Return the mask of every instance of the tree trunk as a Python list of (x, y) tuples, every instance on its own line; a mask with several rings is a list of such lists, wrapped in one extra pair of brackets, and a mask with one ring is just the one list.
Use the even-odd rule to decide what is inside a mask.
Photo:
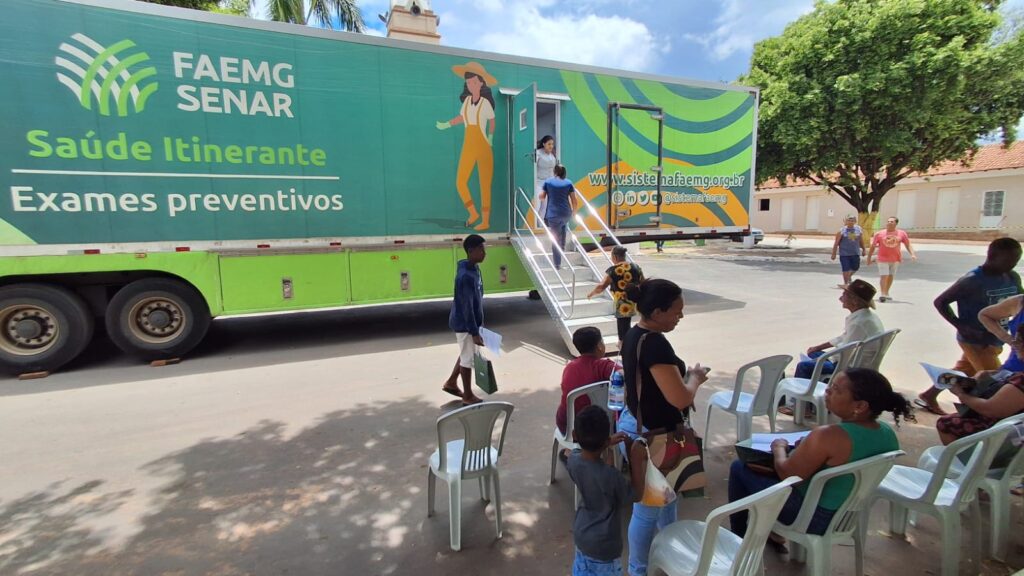
[(858, 212), (858, 224), (861, 226), (866, 243), (869, 244), (875, 232), (874, 225), (878, 215), (878, 210), (868, 212)]

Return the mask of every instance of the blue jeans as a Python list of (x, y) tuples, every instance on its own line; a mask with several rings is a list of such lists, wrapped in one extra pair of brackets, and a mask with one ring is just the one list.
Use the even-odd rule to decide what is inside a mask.
[[(662, 529), (677, 520), (677, 504), (674, 502), (663, 507), (648, 506), (640, 503), (634, 503), (628, 530), (628, 539), (629, 553), (628, 572), (630, 576), (645, 576), (647, 572), (647, 565), (651, 544), (658, 530)], [(637, 423), (635, 418), (626, 407), (620, 414), (617, 429), (635, 440), (637, 436), (636, 431)], [(628, 458), (624, 442), (620, 447), (623, 452)]]
[[(735, 460), (731, 466), (728, 481), (728, 492), (729, 502), (733, 502), (773, 486), (781, 481), (778, 477), (761, 474), (752, 470), (739, 460)], [(790, 525), (796, 518), (803, 503), (803, 492), (794, 488), (779, 514), (778, 519), (783, 524)], [(823, 508), (819, 506), (815, 511), (806, 532), (818, 535), (824, 534), (836, 511)], [(744, 511), (730, 516), (731, 531), (742, 537), (746, 533), (748, 521), (748, 513)]]
[[(559, 248), (564, 251), (566, 237), (568, 220), (567, 218), (546, 218), (545, 223), (552, 233)], [(561, 263), (561, 252), (555, 249), (553, 243), (552, 250), (552, 258), (556, 269), (560, 269)]]
[[(808, 379), (812, 375), (815, 362), (813, 361), (802, 361), (797, 364), (795, 371), (795, 377)], [(835, 363), (827, 361), (823, 364), (822, 369), (821, 376), (831, 375), (835, 369)], [(818, 351), (809, 355), (809, 357), (816, 360), (816, 359), (824, 354), (824, 351)]]
[(621, 558), (606, 562), (593, 559), (585, 555), (578, 549), (576, 549), (572, 570), (572, 576), (621, 576), (623, 573), (622, 569)]

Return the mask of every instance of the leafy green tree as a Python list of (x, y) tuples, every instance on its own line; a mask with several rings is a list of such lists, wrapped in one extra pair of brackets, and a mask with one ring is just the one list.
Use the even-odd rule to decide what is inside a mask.
[(750, 71), (740, 82), (761, 87), (757, 180), (799, 178), (824, 186), (857, 209), (861, 226), (872, 229), (882, 198), (902, 179), (947, 160), (968, 160), (977, 149), (978, 138), (999, 129), (1006, 145), (1014, 141), (1016, 124), (1024, 113), (1024, 34), (1019, 26), (1002, 26), (997, 1), (967, 0), (819, 0), (813, 11), (789, 25), (781, 35), (755, 44)]
[[(300, 24), (312, 22), (319, 26), (333, 28), (336, 23), (343, 29), (354, 32), (362, 32), (366, 29), (356, 0), (309, 0), (308, 10), (302, 0), (265, 0), (267, 13), (271, 20)], [(259, 0), (141, 0), (157, 4), (240, 15), (251, 15), (251, 7)]]

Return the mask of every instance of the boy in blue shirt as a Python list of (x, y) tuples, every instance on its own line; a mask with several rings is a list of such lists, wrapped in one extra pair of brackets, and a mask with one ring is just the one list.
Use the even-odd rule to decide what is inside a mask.
[(831, 259), (835, 260), (838, 252), (844, 282), (839, 287), (844, 288), (850, 284), (853, 274), (859, 270), (861, 256), (865, 256), (866, 248), (862, 228), (856, 224), (856, 217), (851, 214), (845, 217), (845, 226), (837, 232), (832, 250)]
[(623, 545), (621, 511), (624, 504), (639, 501), (643, 494), (647, 461), (647, 454), (642, 443), (632, 442), (630, 453), (631, 483), (627, 481), (618, 470), (604, 462), (601, 454), (608, 448), (622, 442), (631, 442), (624, 433), (610, 434), (610, 421), (604, 409), (591, 404), (578, 414), (575, 421), (574, 440), (582, 447), (569, 456), (566, 466), (570, 476), (580, 492), (581, 504), (577, 510), (573, 525), (575, 556), (572, 572), (573, 576), (619, 576), (623, 574), (621, 555)]
[[(455, 332), (460, 351), (452, 373), (442, 386), (443, 391), (461, 398), (464, 406), (478, 403), (483, 401), (473, 394), (471, 387), (474, 358), (477, 346), (484, 346), (480, 331), (483, 324), (483, 288), (482, 279), (478, 265), (484, 261), (487, 253), (484, 246), (485, 238), (472, 233), (462, 242), (467, 258), (458, 262), (454, 286), (454, 297), (449, 318), (449, 327)], [(463, 390), (458, 389), (458, 381), (461, 375)]]
[[(982, 370), (999, 370), (1001, 363), (999, 358), (1003, 342), (984, 327), (978, 317), (982, 309), (1022, 293), (1021, 278), (1014, 270), (1022, 255), (1022, 245), (1014, 238), (1004, 237), (992, 241), (989, 246), (985, 263), (969, 272), (936, 298), (934, 304), (940, 315), (956, 329), (957, 342), (963, 354), (953, 368), (968, 375), (973, 375)], [(914, 402), (916, 406), (937, 415), (946, 415), (937, 400), (940, 390), (933, 386), (922, 392)], [(955, 302), (956, 308), (955, 314), (952, 306)]]

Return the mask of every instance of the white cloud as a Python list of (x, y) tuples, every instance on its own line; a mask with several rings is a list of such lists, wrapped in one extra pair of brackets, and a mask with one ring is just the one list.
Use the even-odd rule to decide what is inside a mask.
[(713, 59), (721, 61), (738, 52), (751, 52), (754, 44), (761, 39), (780, 34), (786, 25), (812, 10), (813, 0), (780, 0), (769, 2), (762, 0), (724, 0), (721, 11), (714, 21), (715, 28), (706, 34), (685, 34), (684, 38), (702, 45)]
[(499, 20), (493, 23), (481, 22), (474, 18), (457, 18), (447, 15), (442, 15), (442, 42), (446, 44), (501, 53), (641, 71), (651, 70), (660, 54), (667, 52), (669, 42), (660, 40), (642, 23), (622, 16), (599, 16), (591, 13), (579, 12), (548, 15), (542, 13), (541, 7), (551, 4), (550, 0), (533, 0), (506, 4), (506, 9), (488, 15)]

